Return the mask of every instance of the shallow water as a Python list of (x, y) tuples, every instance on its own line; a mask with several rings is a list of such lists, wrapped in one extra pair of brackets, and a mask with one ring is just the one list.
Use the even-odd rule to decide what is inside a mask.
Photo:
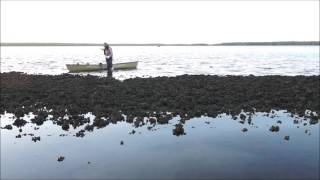
[[(200, 177), (204, 178), (231, 179), (255, 178), (270, 179), (282, 178), (305, 179), (319, 179), (319, 123), (311, 125), (308, 119), (293, 117), (284, 111), (278, 111), (274, 114), (264, 113), (256, 113), (253, 117), (250, 125), (247, 118), (244, 124), (224, 114), (214, 118), (204, 116), (186, 121), (183, 127), (186, 134), (178, 136), (173, 135), (174, 126), (181, 119), (177, 116), (164, 125), (157, 124), (153, 127), (149, 124), (136, 128), (132, 125), (123, 121), (116, 124), (110, 124), (104, 128), (95, 129), (91, 132), (86, 132), (83, 138), (73, 136), (81, 127), (65, 131), (50, 121), (46, 121), (41, 127), (28, 122), (19, 134), (30, 133), (41, 137), (41, 141), (33, 142), (30, 135), (15, 138), (19, 133), (17, 126), (11, 130), (1, 129), (1, 179), (13, 178), (24, 179), (56, 179), (60, 178), (67, 179), (75, 178), (86, 179), (187, 179)], [(1, 126), (13, 123), (14, 119), (8, 114), (1, 116)], [(272, 132), (268, 129), (273, 125), (277, 125), (281, 128), (279, 132)], [(65, 156), (64, 162), (57, 161), (58, 156)], [(287, 141), (283, 137), (287, 135), (291, 138)], [(242, 128), (247, 128), (248, 132), (242, 132)], [(135, 134), (130, 134), (134, 128)], [(34, 127), (40, 127), (36, 131)], [(63, 138), (60, 134), (66, 134)], [(95, 117), (91, 115), (91, 120)], [(123, 141), (123, 146), (119, 143)]]
[[(134, 61), (139, 61), (138, 70), (126, 71), (118, 71), (114, 72), (113, 76), (118, 79), (125, 79), (135, 77), (173, 76), (185, 74), (231, 75), (249, 75), (251, 74), (259, 76), (268, 75), (319, 75), (319, 46), (233, 46), (201, 47), (197, 46), (193, 47), (123, 47), (113, 46), (114, 56), (114, 63)], [(105, 62), (101, 47), (1, 47), (1, 72), (18, 71), (33, 74), (59, 74), (69, 72), (66, 68), (65, 64), (80, 63), (87, 63), (96, 64)], [(101, 76), (106, 76), (106, 71), (101, 72), (94, 72), (89, 74)]]

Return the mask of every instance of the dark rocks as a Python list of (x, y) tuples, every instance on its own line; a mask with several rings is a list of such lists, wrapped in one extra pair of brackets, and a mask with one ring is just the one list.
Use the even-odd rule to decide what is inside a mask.
[(285, 138), (284, 139), (288, 141), (290, 138), (291, 137), (287, 135), (283, 137)]
[(95, 127), (100, 128), (106, 127), (109, 123), (108, 121), (98, 117), (97, 117), (94, 119), (93, 126), (97, 126)]
[(40, 110), (39, 112), (38, 110), (36, 117), (33, 119), (31, 119), (31, 123), (32, 122), (39, 126), (42, 125), (48, 116), (48, 113), (46, 111), (42, 110)]
[(173, 130), (173, 135), (180, 136), (181, 135), (185, 135), (184, 129), (182, 124), (180, 123), (178, 124), (176, 124), (174, 129)]
[(249, 131), (248, 130), (247, 128), (244, 128), (240, 131), (245, 132)]
[(310, 133), (310, 131), (311, 130), (307, 129), (305, 131), (306, 134)]
[(135, 121), (133, 122), (135, 127), (136, 127), (136, 128), (141, 126), (144, 125), (143, 117), (137, 117)]
[(244, 124), (245, 122), (246, 121), (240, 120), (239, 123)]
[(242, 114), (240, 114), (240, 119), (243, 121), (245, 121), (246, 117), (246, 115)]
[(36, 142), (41, 140), (40, 136), (34, 136), (36, 137), (32, 137), (32, 141)]
[[(319, 84), (319, 76), (220, 76), (186, 75), (175, 77), (135, 78), (122, 81), (92, 76), (81, 76), (65, 74), (56, 76), (42, 75), (29, 75), (21, 73), (0, 73), (1, 83), (0, 111), (12, 112), (16, 115), (17, 119), (14, 125), (21, 128), (26, 122), (20, 118), (29, 112), (33, 112), (38, 116), (30, 121), (40, 126), (48, 118), (48, 112), (43, 107), (51, 108), (55, 121), (60, 126), (64, 126), (63, 129), (67, 129), (67, 124), (74, 127), (78, 127), (90, 121), (77, 115), (91, 112), (98, 117), (94, 121), (93, 126), (100, 128), (104, 127), (111, 123), (124, 120), (121, 114), (127, 114), (126, 122), (133, 122), (133, 117), (156, 117), (148, 119), (151, 124), (166, 124), (172, 118), (172, 114), (179, 115), (189, 114), (186, 118), (182, 117), (182, 124), (187, 119), (205, 114), (211, 117), (221, 113), (229, 113), (235, 120), (237, 114), (242, 121), (248, 120), (247, 115), (243, 114), (242, 109), (246, 112), (270, 112), (270, 117), (277, 117), (272, 109), (285, 109), (291, 112), (296, 112), (300, 117), (307, 108), (316, 113), (310, 113), (310, 124), (315, 124), (319, 122), (320, 105)], [(67, 112), (69, 116), (68, 121), (58, 123), (58, 117), (63, 117)], [(169, 111), (173, 114), (160, 113)]]
[(248, 118), (248, 123), (250, 126), (252, 122), (252, 118), (251, 114)]
[(62, 162), (65, 158), (64, 156), (59, 156), (57, 160), (58, 162)]
[(137, 132), (133, 129), (129, 134), (135, 134)]
[(280, 130), (279, 126), (275, 125), (272, 125), (269, 130), (272, 132), (278, 132)]
[(311, 114), (310, 121), (309, 122), (311, 125), (316, 124), (319, 122), (320, 118), (320, 117), (315, 115), (312, 113)]
[(161, 115), (158, 119), (158, 123), (161, 124), (167, 124), (168, 123), (171, 118), (172, 120), (172, 115)]
[(156, 124), (156, 118), (152, 117), (150, 117), (149, 120), (150, 124)]
[(90, 124), (86, 125), (84, 129), (87, 131), (93, 131), (94, 129), (94, 125), (88, 125)]
[(69, 127), (69, 124), (67, 123), (65, 123), (61, 126), (63, 130), (68, 131)]
[(12, 125), (7, 125), (1, 129), (5, 129), (12, 130), (13, 129)]
[(77, 132), (75, 136), (78, 137), (84, 137), (85, 136), (84, 131), (85, 133), (85, 130), (81, 130)]
[(22, 137), (19, 133), (16, 137), (17, 138), (21, 138)]
[(19, 118), (15, 120), (13, 124), (13, 125), (17, 127), (21, 127), (25, 125), (25, 124), (28, 122), (22, 119)]
[(124, 143), (121, 139), (120, 144), (120, 145), (124, 145)]
[(277, 123), (280, 124), (283, 122), (279, 120), (278, 119)]

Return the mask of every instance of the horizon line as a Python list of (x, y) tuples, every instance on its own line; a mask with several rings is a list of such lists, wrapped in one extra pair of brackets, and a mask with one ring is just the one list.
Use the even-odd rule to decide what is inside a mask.
[[(228, 46), (235, 45), (320, 45), (320, 41), (257, 41), (253, 42), (233, 42), (211, 43), (111, 43), (108, 45), (113, 46), (217, 46), (226, 45), (224, 46), (230, 45)], [(0, 46), (102, 46), (105, 44), (103, 43), (67, 43), (45, 42), (2, 42), (1, 41)]]

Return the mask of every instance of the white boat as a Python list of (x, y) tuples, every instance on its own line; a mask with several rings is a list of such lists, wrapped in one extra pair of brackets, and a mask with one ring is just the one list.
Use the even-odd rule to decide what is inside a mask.
[[(66, 65), (69, 72), (82, 72), (95, 71), (99, 71), (106, 70), (107, 68), (107, 64), (101, 64), (103, 63), (97, 64), (92, 64), (86, 63), (88, 64), (68, 64)], [(137, 67), (138, 61), (133, 61), (135, 62), (129, 62), (119, 63), (113, 64), (113, 70), (127, 70), (136, 69)]]

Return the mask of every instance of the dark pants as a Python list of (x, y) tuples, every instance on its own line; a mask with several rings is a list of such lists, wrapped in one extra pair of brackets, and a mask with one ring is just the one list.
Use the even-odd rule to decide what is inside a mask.
[(112, 77), (112, 65), (113, 67), (112, 62), (113, 58), (111, 56), (110, 58), (106, 58), (107, 67), (108, 75), (109, 77), (111, 75)]

